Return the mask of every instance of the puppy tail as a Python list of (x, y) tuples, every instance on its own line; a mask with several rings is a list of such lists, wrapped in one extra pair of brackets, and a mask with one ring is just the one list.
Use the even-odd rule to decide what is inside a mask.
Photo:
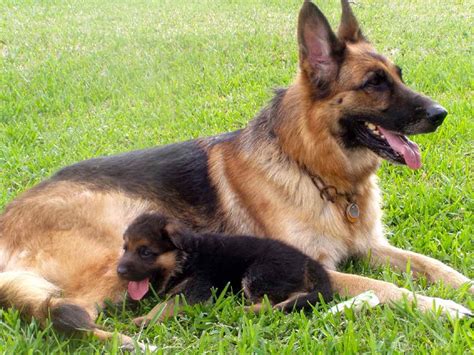
[(55, 285), (35, 273), (26, 271), (8, 271), (0, 273), (0, 305), (4, 308), (14, 307), (19, 310), (22, 316), (29, 319), (34, 318), (44, 324), (49, 315), (54, 327), (59, 330), (67, 332), (82, 330), (93, 330), (95, 327), (90, 315), (84, 308), (67, 299), (61, 298), (61, 290)]

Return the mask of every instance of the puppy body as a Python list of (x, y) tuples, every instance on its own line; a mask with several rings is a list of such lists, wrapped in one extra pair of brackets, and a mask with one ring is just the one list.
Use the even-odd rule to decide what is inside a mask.
[[(128, 228), (124, 235), (124, 243), (125, 252), (118, 265), (118, 273), (123, 278), (129, 280), (133, 289), (134, 283), (152, 282), (162, 294), (175, 295), (181, 292), (190, 304), (206, 301), (211, 297), (211, 288), (222, 289), (228, 284), (235, 290), (243, 289), (246, 296), (252, 303), (259, 304), (266, 294), (272, 304), (283, 310), (299, 309), (304, 308), (319, 301), (319, 294), (326, 302), (332, 299), (332, 291), (328, 274), (320, 264), (294, 248), (279, 241), (246, 236), (228, 236), (216, 234), (197, 234), (173, 222), (169, 222), (162, 214), (144, 214), (136, 219)], [(136, 293), (131, 291), (132, 298), (137, 298)]]

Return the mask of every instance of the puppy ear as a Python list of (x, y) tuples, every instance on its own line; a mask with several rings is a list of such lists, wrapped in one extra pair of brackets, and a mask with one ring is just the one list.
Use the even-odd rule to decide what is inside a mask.
[(341, 63), (345, 46), (336, 36), (332, 30), (326, 18), (320, 10), (311, 2), (305, 1), (299, 13), (298, 26), (299, 59), (302, 72), (305, 73), (314, 89), (317, 96), (324, 96), (329, 88), (331, 83), (337, 76), (339, 64)]
[(352, 10), (348, 0), (341, 0), (342, 12), (340, 25), (338, 31), (338, 38), (342, 41), (347, 42), (356, 43), (360, 41), (367, 41), (363, 35), (357, 20)]
[(180, 247), (176, 244), (179, 244), (180, 236), (184, 233), (185, 229), (182, 224), (176, 221), (169, 221), (163, 228), (163, 236), (169, 239), (173, 244), (174, 245), (179, 248)]
[(164, 227), (167, 225), (168, 221), (167, 217), (161, 214), (157, 213), (153, 213), (148, 215), (148, 219), (147, 223), (155, 235), (162, 235), (164, 231)]
[(145, 236), (151, 238), (155, 238), (161, 236), (164, 228), (167, 223), (167, 219), (164, 215), (157, 213), (145, 213), (138, 216), (128, 227), (125, 232), (125, 235), (130, 235)]
[(172, 220), (166, 225), (164, 229), (168, 236), (170, 241), (177, 249), (190, 252), (195, 251), (200, 239), (200, 235), (195, 233), (190, 229), (183, 224), (176, 220)]

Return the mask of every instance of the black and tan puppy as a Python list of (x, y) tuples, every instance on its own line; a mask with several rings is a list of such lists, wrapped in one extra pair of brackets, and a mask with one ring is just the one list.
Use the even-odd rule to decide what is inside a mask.
[[(216, 234), (197, 234), (160, 214), (142, 214), (129, 226), (124, 234), (124, 253), (116, 269), (120, 277), (129, 281), (128, 291), (131, 298), (139, 300), (147, 293), (150, 283), (155, 286), (159, 294), (172, 296), (183, 293), (188, 304), (194, 304), (206, 301), (211, 297), (211, 288), (223, 290), (229, 283), (233, 290), (242, 290), (253, 305), (254, 310), (259, 309), (261, 300), (266, 295), (275, 308), (287, 311), (294, 309), (302, 309), (318, 302), (321, 296), (327, 302), (333, 297), (328, 274), (320, 264), (296, 249), (276, 240), (244, 236), (235, 237)], [(174, 311), (168, 302), (168, 311), (158, 304), (147, 316), (138, 318), (135, 322), (150, 321), (160, 310), (162, 321)]]

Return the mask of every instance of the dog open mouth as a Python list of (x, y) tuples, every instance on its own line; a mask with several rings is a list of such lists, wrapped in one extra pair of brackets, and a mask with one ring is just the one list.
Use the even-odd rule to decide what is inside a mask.
[(404, 135), (385, 129), (380, 126), (365, 121), (358, 125), (357, 124), (356, 133), (360, 142), (383, 158), (393, 162), (407, 165), (410, 169), (417, 169), (421, 167), (421, 157), (418, 145), (410, 140)]

